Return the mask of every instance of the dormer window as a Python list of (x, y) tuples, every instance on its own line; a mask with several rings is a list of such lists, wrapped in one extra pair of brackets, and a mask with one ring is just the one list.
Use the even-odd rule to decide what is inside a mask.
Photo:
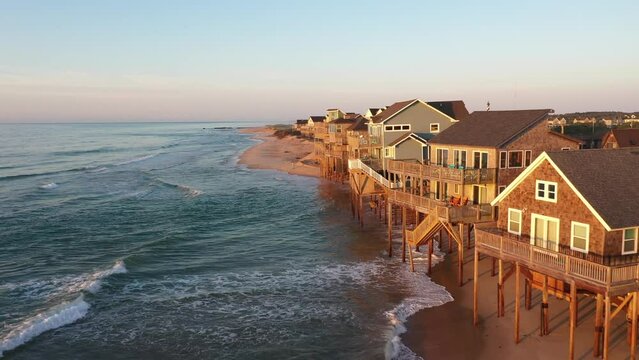
[(438, 133), (440, 131), (440, 127), (439, 123), (431, 123), (430, 126), (430, 132), (433, 133)]
[(537, 180), (536, 183), (536, 188), (535, 199), (545, 201), (557, 203), (557, 183), (553, 182)]

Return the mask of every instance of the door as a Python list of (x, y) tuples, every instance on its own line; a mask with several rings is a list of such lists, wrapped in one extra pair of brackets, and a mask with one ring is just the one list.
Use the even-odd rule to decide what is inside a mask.
[(535, 214), (531, 214), (531, 244), (558, 252), (559, 234), (559, 219)]
[(483, 204), (487, 203), (487, 188), (484, 186), (474, 185), (473, 188), (473, 204), (477, 205), (479, 204)]

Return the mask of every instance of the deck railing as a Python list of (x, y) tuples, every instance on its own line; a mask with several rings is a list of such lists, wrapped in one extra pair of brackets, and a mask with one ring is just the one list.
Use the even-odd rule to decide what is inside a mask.
[(438, 200), (430, 196), (422, 196), (401, 191), (395, 190), (389, 191), (389, 201), (393, 203), (397, 203), (408, 207), (418, 209), (433, 215), (442, 220), (450, 222), (461, 222), (470, 223), (490, 221), (493, 220), (491, 204), (477, 204), (462, 206), (452, 206), (446, 201)]
[(377, 182), (383, 186), (389, 189), (395, 188), (396, 184), (391, 182), (376, 171), (367, 165), (360, 159), (348, 159), (349, 169), (354, 170), (358, 170), (362, 171), (372, 178)]
[(629, 286), (636, 285), (639, 278), (639, 264), (635, 264), (616, 266), (609, 266), (568, 255), (549, 249), (530, 244), (530, 238), (514, 235), (497, 228), (475, 228), (475, 234), (476, 248), (486, 250), (493, 255), (518, 261), (537, 271), (545, 270), (563, 275), (569, 278), (586, 281), (593, 284), (610, 289), (617, 286)]
[(389, 160), (388, 169), (390, 172), (397, 173), (420, 178), (444, 181), (450, 181), (465, 184), (484, 184), (496, 182), (496, 177), (497, 169), (491, 168), (485, 168), (481, 169), (457, 167), (451, 166), (445, 167), (441, 165), (431, 164), (424, 164), (414, 161)]

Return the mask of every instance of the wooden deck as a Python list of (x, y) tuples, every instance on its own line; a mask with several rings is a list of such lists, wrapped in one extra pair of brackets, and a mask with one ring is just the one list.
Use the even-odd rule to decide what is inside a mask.
[(493, 221), (493, 214), (491, 204), (486, 204), (459, 206), (450, 206), (447, 202), (396, 190), (390, 190), (388, 194), (388, 201), (394, 204), (406, 207), (423, 213), (434, 214), (439, 220), (451, 223), (476, 223)]
[(570, 282), (574, 281), (580, 288), (589, 289), (594, 292), (611, 294), (611, 296), (625, 294), (639, 290), (639, 264), (611, 266), (605, 265), (571, 256), (530, 244), (529, 238), (517, 236), (500, 229), (492, 227), (475, 228), (475, 246), (479, 252), (507, 261), (517, 262), (531, 270), (546, 274), (560, 280)]
[(491, 168), (480, 169), (468, 168), (464, 169), (451, 167), (444, 167), (432, 164), (422, 164), (418, 162), (413, 162), (394, 160), (390, 160), (388, 164), (388, 171), (396, 174), (424, 179), (434, 180), (462, 184), (488, 184), (495, 183), (497, 178), (497, 169)]

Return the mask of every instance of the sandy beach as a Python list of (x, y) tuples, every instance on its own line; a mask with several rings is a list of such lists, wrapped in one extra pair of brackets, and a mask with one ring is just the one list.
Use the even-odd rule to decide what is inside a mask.
[[(464, 270), (464, 285), (460, 288), (457, 283), (457, 253), (449, 254), (444, 261), (433, 269), (432, 280), (446, 287), (455, 300), (438, 307), (425, 309), (410, 317), (407, 323), (407, 332), (402, 335), (403, 342), (416, 353), (426, 359), (564, 359), (568, 357), (569, 321), (569, 305), (567, 301), (549, 297), (550, 324), (550, 334), (543, 337), (539, 335), (541, 292), (533, 289), (532, 298), (532, 308), (525, 311), (523, 276), (520, 289), (522, 296), (521, 300), (520, 343), (515, 345), (514, 336), (515, 276), (511, 276), (505, 283), (505, 316), (497, 319), (497, 277), (491, 277), (491, 259), (482, 257), (479, 268), (479, 323), (477, 327), (472, 325), (473, 303), (473, 263), (474, 249), (465, 249)], [(578, 298), (579, 303), (577, 328), (575, 338), (575, 359), (593, 359), (594, 322), (595, 300), (580, 294)], [(626, 341), (626, 329), (625, 314), (622, 313), (613, 319), (614, 328), (609, 346), (611, 359), (627, 359), (629, 354), (629, 347)], [(424, 268), (416, 268), (416, 271), (426, 272)], [(510, 268), (505, 264), (505, 272)]]
[(240, 157), (239, 163), (245, 165), (249, 168), (254, 169), (271, 169), (286, 172), (290, 174), (303, 176), (320, 177), (319, 167), (315, 161), (315, 157), (313, 153), (313, 142), (308, 140), (290, 136), (285, 137), (281, 139), (273, 135), (274, 130), (263, 127), (257, 128), (248, 128), (240, 130), (240, 133), (253, 134), (255, 138), (261, 141), (245, 151)]

